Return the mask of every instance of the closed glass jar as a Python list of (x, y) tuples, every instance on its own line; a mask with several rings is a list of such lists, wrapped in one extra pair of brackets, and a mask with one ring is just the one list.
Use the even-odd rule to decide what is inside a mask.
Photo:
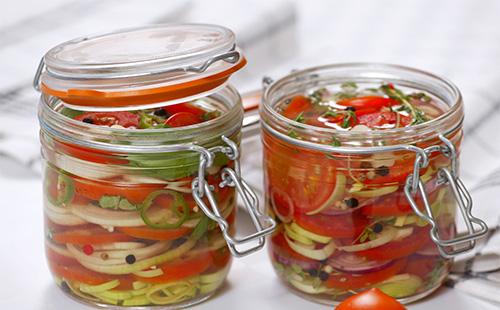
[[(452, 257), (473, 247), (474, 240), (486, 232), (486, 224), (470, 214), (470, 200), (458, 177), (458, 159), (462, 137), (463, 108), (461, 96), (457, 88), (447, 80), (425, 72), (405, 67), (376, 64), (341, 64), (318, 67), (296, 72), (275, 81), (265, 89), (261, 111), (264, 158), (264, 178), (267, 212), (278, 221), (278, 228), (269, 239), (269, 255), (279, 277), (294, 293), (320, 303), (335, 304), (358, 292), (375, 287), (405, 303), (420, 299), (430, 294), (442, 284), (448, 273)], [(405, 111), (390, 120), (410, 92), (435, 104), (429, 108), (439, 112), (434, 117), (418, 124), (409, 124), (411, 120)], [(468, 234), (457, 236), (455, 221), (458, 209), (463, 216), (468, 230)], [(315, 111), (323, 109), (324, 104), (333, 109), (307, 123)], [(383, 106), (384, 112), (372, 110), (375, 105)]]
[[(132, 29), (68, 42), (54, 48), (45, 55), (35, 84), (43, 90), (39, 106), (40, 136), (42, 148), (46, 255), (49, 268), (57, 283), (66, 293), (80, 301), (103, 307), (145, 307), (180, 308), (198, 303), (210, 297), (223, 284), (231, 264), (231, 255), (242, 256), (259, 249), (265, 244), (263, 236), (273, 230), (273, 221), (259, 213), (253, 193), (240, 178), (238, 158), (243, 112), (240, 95), (234, 88), (226, 84), (229, 75), (245, 64), (244, 58), (234, 46), (234, 34), (221, 26), (181, 24)], [(235, 187), (244, 195), (243, 201), (254, 221), (257, 232), (244, 238), (234, 236), (237, 194)], [(254, 241), (242, 251), (240, 245)]]

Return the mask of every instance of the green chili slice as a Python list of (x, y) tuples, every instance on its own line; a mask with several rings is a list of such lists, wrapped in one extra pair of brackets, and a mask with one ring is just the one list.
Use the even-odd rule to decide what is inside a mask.
[[(188, 206), (182, 195), (174, 191), (170, 190), (160, 190), (153, 192), (147, 196), (139, 210), (141, 217), (146, 225), (156, 229), (168, 229), (177, 228), (181, 226), (188, 218), (189, 212)], [(151, 207), (155, 199), (161, 195), (171, 195), (174, 199), (172, 210), (179, 218), (177, 222), (173, 223), (154, 223), (150, 220), (146, 214), (147, 210)], [(179, 207), (182, 207), (182, 211), (179, 211)]]
[[(55, 185), (56, 187), (56, 194), (54, 198), (48, 193), (47, 196), (48, 200), (54, 205), (59, 206), (69, 203), (73, 199), (75, 191), (74, 184), (73, 180), (68, 176), (64, 174), (57, 172), (57, 180)], [(48, 192), (48, 187), (52, 186), (52, 183), (49, 179), (46, 184), (46, 191)]]

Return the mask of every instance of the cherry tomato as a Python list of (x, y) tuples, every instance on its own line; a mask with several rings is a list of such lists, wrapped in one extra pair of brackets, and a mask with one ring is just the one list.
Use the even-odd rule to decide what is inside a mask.
[(122, 233), (136, 238), (152, 240), (174, 240), (179, 238), (191, 232), (191, 229), (189, 228), (182, 227), (174, 229), (156, 229), (150, 228), (146, 226), (140, 227), (116, 227), (115, 229)]
[(54, 233), (52, 236), (52, 240), (58, 243), (67, 244), (65, 243), (82, 245), (91, 244), (104, 244), (116, 242), (125, 242), (132, 241), (135, 239), (125, 234), (112, 232), (108, 232), (107, 230), (100, 228), (95, 228), (91, 229), (80, 230), (80, 229)]
[(406, 259), (402, 259), (396, 261), (392, 264), (386, 268), (369, 273), (359, 274), (348, 274), (344, 273), (338, 274), (331, 274), (327, 281), (325, 283), (326, 287), (347, 290), (353, 290), (361, 288), (370, 286), (383, 281), (395, 275), (405, 267), (406, 263)]
[(312, 105), (310, 101), (307, 97), (303, 96), (299, 95), (301, 96), (296, 96), (291, 99), (291, 101), (282, 112), (282, 115), (290, 119), (294, 120), (301, 113), (306, 111), (307, 110), (312, 108)]
[(359, 97), (343, 99), (336, 102), (339, 105), (353, 107), (357, 109), (370, 108), (377, 108), (379, 109), (383, 107), (387, 107), (399, 104), (397, 100), (378, 96), (362, 96), (364, 97)]
[(163, 283), (172, 282), (184, 279), (195, 275), (199, 275), (209, 268), (212, 264), (212, 256), (210, 252), (206, 252), (204, 253), (189, 257), (182, 257), (173, 261), (168, 262), (163, 264), (157, 268), (162, 268), (163, 274), (157, 277), (148, 278), (136, 277), (141, 281), (149, 283)]
[(296, 214), (295, 220), (298, 225), (307, 230), (318, 234), (335, 238), (350, 238), (354, 239), (362, 233), (369, 221), (357, 212), (345, 215), (335, 215), (333, 216), (321, 214), (310, 215), (300, 214)]
[(126, 111), (116, 111), (112, 112), (87, 112), (77, 116), (73, 119), (96, 125), (106, 126), (119, 125), (125, 127), (138, 127), (139, 123), (139, 115)]
[(419, 228), (413, 227), (415, 229), (411, 235), (401, 240), (388, 243), (381, 246), (366, 250), (357, 252), (356, 254), (367, 258), (373, 260), (387, 260), (400, 258), (405, 257), (411, 254), (416, 252), (422, 248), (430, 238), (429, 233), (429, 228)]
[(405, 310), (406, 308), (398, 302), (398, 301), (382, 292), (381, 289), (373, 288), (366, 291), (357, 294), (350, 297), (345, 300), (334, 309), (339, 310)]
[(188, 112), (179, 112), (169, 117), (165, 122), (165, 124), (171, 127), (179, 127), (193, 125), (201, 122), (202, 121), (200, 117), (195, 115), (195, 114)]

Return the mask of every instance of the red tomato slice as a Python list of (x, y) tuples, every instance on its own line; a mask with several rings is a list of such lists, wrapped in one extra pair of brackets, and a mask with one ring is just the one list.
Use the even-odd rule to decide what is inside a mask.
[(109, 232), (101, 228), (93, 228), (95, 229), (83, 230), (73, 230), (55, 233), (53, 234), (52, 238), (55, 242), (63, 244), (69, 243), (70, 244), (84, 245), (89, 244), (104, 244), (116, 242), (126, 242), (135, 240), (130, 236), (121, 233)]
[[(378, 199), (374, 200), (374, 202), (362, 208), (361, 209), (362, 214), (366, 216), (372, 217), (381, 216), (379, 217), (397, 216), (410, 214), (414, 213), (412, 208), (409, 203), (404, 192), (398, 190), (398, 192), (388, 195), (381, 197)], [(432, 191), (434, 192), (428, 193), (429, 203), (435, 201), (438, 191)], [(422, 199), (420, 195), (416, 196), (415, 201), (421, 209), (424, 207)]]
[(188, 112), (179, 112), (169, 117), (165, 122), (165, 124), (171, 127), (179, 127), (192, 125), (200, 123), (202, 121), (200, 117)]
[(210, 253), (213, 264), (213, 266), (220, 270), (228, 265), (231, 259), (231, 254), (228, 248), (226, 246), (224, 247), (219, 249), (211, 252)]
[(414, 255), (409, 258), (406, 266), (404, 269), (405, 273), (416, 275), (423, 279), (437, 266), (441, 259), (439, 256), (426, 256)]
[(321, 214), (312, 215), (296, 214), (295, 220), (298, 225), (307, 230), (318, 234), (335, 238), (350, 238), (355, 239), (362, 233), (369, 221), (357, 212), (345, 215), (337, 215), (333, 216)]
[(117, 158), (118, 155), (107, 152), (95, 149), (86, 148), (79, 146), (68, 144), (55, 140), (54, 141), (54, 148), (64, 153), (76, 158), (86, 161), (104, 164), (121, 165), (125, 165), (129, 163), (129, 161), (125, 159)]
[(79, 263), (75, 258), (62, 255), (56, 252), (49, 247), (45, 246), (47, 260), (49, 261), (49, 264), (54, 264), (63, 265), (67, 266), (78, 265)]
[(417, 229), (417, 227), (414, 227), (414, 232), (409, 236), (399, 241), (394, 241), (378, 247), (362, 251), (357, 252), (356, 254), (367, 258), (373, 260), (387, 260), (400, 258), (405, 257), (416, 252), (422, 248), (430, 238), (429, 233), (429, 228), (423, 228)]
[(211, 266), (213, 262), (212, 260), (212, 256), (210, 252), (207, 252), (194, 256), (176, 259), (176, 260), (162, 264), (159, 268), (161, 268), (164, 273), (160, 276), (152, 278), (148, 278), (136, 277), (141, 281), (149, 283), (166, 283), (181, 280), (193, 276), (201, 274)]
[(137, 204), (142, 203), (149, 194), (155, 191), (162, 189), (165, 185), (155, 184), (127, 185), (117, 183), (96, 181), (97, 180), (90, 180), (74, 177), (75, 193), (92, 200), (98, 200), (103, 196), (107, 195), (112, 196), (120, 196), (127, 199), (130, 203)]
[(388, 267), (384, 269), (369, 273), (359, 274), (331, 274), (329, 278), (324, 284), (329, 288), (334, 288), (344, 290), (353, 290), (361, 288), (370, 286), (385, 280), (395, 275), (400, 271), (401, 271), (406, 264), (406, 259), (396, 261)]
[(118, 276), (108, 275), (100, 273), (95, 272), (84, 267), (80, 265), (67, 266), (63, 265), (55, 264), (49, 262), (49, 266), (52, 272), (57, 276), (66, 280), (74, 281), (83, 283), (91, 285), (97, 285), (101, 284), (117, 279), (120, 281), (120, 285), (116, 289), (132, 289), (132, 285), (134, 278), (130, 276)]
[(176, 229), (155, 229), (144, 226), (142, 227), (116, 227), (117, 230), (129, 236), (142, 239), (155, 240), (174, 240), (179, 238), (191, 232), (190, 228), (181, 227)]
[(139, 123), (139, 115), (126, 111), (115, 111), (113, 112), (88, 112), (77, 116), (73, 119), (97, 125), (106, 126), (119, 125), (125, 127), (138, 127)]
[(372, 288), (368, 290), (357, 294), (350, 297), (345, 300), (334, 309), (339, 310), (402, 310), (407, 309), (402, 305), (395, 299), (383, 293), (380, 289), (376, 288)]
[[(377, 112), (375, 113), (366, 114), (358, 116), (358, 123), (373, 128), (381, 127), (388, 124), (392, 125), (396, 124), (397, 118), (395, 112)], [(411, 123), (411, 117), (402, 115), (400, 115), (399, 127), (405, 127)]]
[(286, 107), (282, 113), (282, 115), (288, 118), (293, 120), (301, 113), (306, 111), (307, 110), (312, 108), (311, 102), (310, 101), (307, 97), (299, 95), (291, 99), (291, 101)]
[(206, 111), (198, 107), (188, 103), (179, 103), (181, 104), (176, 104), (163, 107), (163, 111), (164, 109), (169, 115), (173, 115), (177, 113), (184, 112), (186, 112), (194, 115), (201, 119), (202, 115), (206, 113)]
[(353, 107), (357, 109), (370, 108), (377, 108), (379, 109), (383, 107), (387, 107), (399, 104), (397, 100), (378, 96), (364, 96), (362, 97), (350, 98), (337, 101), (337, 104), (344, 106)]

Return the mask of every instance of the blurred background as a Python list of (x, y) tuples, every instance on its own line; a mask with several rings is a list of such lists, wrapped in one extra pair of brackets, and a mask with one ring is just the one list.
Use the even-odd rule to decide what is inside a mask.
[[(263, 75), (277, 78), (293, 70), (329, 63), (346, 62), (384, 62), (411, 66), (443, 75), (454, 81), (463, 92), (466, 109), (466, 133), (461, 162), (463, 179), (472, 190), (476, 205), (474, 213), (494, 226), (500, 213), (498, 202), (500, 179), (500, 91), (500, 1), (496, 0), (398, 0), (351, 1), (261, 0), (248, 1), (238, 0), (150, 0), (146, 1), (118, 0), (17, 0), (3, 2), (0, 14), (0, 176), (1, 207), (15, 205), (13, 216), (33, 215), (26, 225), (7, 224), (10, 233), (21, 233), (22, 237), (16, 239), (0, 238), (2, 248), (9, 248), (13, 254), (5, 261), (32, 267), (34, 277), (48, 277), (47, 271), (40, 266), (42, 251), (41, 191), (39, 161), (38, 128), (36, 113), (39, 94), (32, 89), (32, 79), (40, 59), (48, 49), (61, 42), (85, 35), (122, 28), (151, 24), (178, 22), (199, 22), (220, 24), (230, 28), (236, 33), (237, 41), (248, 59), (248, 66), (234, 76), (232, 82), (242, 92), (259, 89)], [(245, 173), (257, 190), (261, 187), (259, 139), (253, 138), (245, 142)], [(33, 251), (40, 259), (27, 258), (21, 242), (33, 242)], [(16, 296), (15, 286), (5, 288), (8, 296)], [(5, 269), (6, 283), (16, 277)], [(23, 197), (22, 206), (17, 202)], [(40, 309), (53, 309), (49, 306)]]

